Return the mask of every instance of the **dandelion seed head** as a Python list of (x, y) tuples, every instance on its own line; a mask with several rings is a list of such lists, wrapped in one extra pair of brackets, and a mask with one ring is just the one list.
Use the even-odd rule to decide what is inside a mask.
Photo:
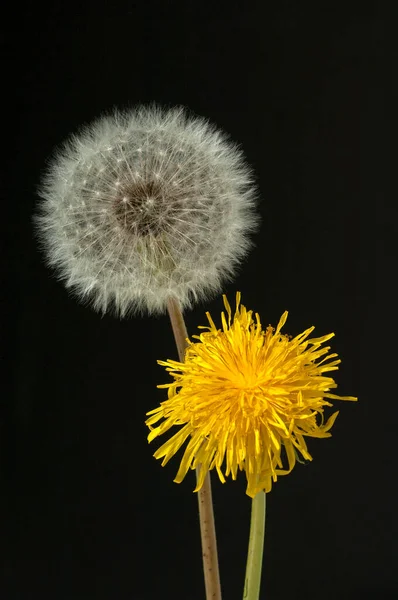
[(190, 307), (193, 301), (219, 290), (223, 282), (230, 279), (251, 245), (250, 235), (256, 228), (258, 221), (255, 209), (256, 193), (252, 175), (240, 149), (205, 119), (191, 116), (182, 108), (164, 110), (158, 107), (139, 107), (132, 111), (103, 117), (68, 140), (57, 154), (44, 177), (40, 190), (41, 201), (36, 219), (37, 229), (48, 261), (66, 283), (80, 298), (90, 301), (95, 309), (101, 312), (114, 311), (121, 316), (134, 311), (154, 313), (163, 312), (170, 297), (177, 299), (183, 308)]

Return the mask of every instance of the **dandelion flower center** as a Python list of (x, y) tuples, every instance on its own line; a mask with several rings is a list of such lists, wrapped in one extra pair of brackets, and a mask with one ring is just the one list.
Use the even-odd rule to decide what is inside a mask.
[(174, 382), (160, 386), (169, 389), (169, 399), (148, 414), (147, 424), (151, 430), (147, 439), (152, 440), (176, 425), (181, 428), (155, 452), (155, 458), (162, 458), (165, 465), (188, 439), (175, 482), (181, 482), (189, 469), (200, 467), (197, 490), (202, 486), (206, 473), (215, 467), (222, 483), (230, 473), (235, 480), (239, 469), (245, 471), (248, 483), (247, 494), (252, 497), (262, 489), (268, 492), (277, 477), (291, 472), (299, 456), (312, 461), (304, 437), (326, 438), (337, 416), (337, 411), (324, 423), (324, 407), (333, 406), (327, 399), (357, 400), (350, 396), (341, 397), (329, 392), (337, 386), (333, 379), (324, 373), (338, 369), (337, 354), (329, 354), (330, 346), (320, 347), (335, 334), (329, 334), (319, 338), (309, 338), (313, 326), (293, 339), (280, 332), (287, 319), (287, 311), (283, 314), (276, 328), (269, 327), (262, 329), (259, 315), (240, 305), (240, 296), (238, 292), (236, 312), (233, 319), (231, 309), (224, 295), (227, 317), (222, 313), (222, 330), (217, 329), (208, 313), (209, 326), (205, 332), (193, 337), (199, 341), (189, 343), (184, 363), (173, 361), (159, 361), (173, 376)]
[(117, 220), (120, 226), (130, 234), (140, 236), (159, 235), (166, 226), (171, 224), (170, 213), (161, 205), (165, 204), (161, 186), (155, 182), (144, 182), (130, 183), (122, 187), (118, 187), (116, 196), (114, 202), (114, 209)]

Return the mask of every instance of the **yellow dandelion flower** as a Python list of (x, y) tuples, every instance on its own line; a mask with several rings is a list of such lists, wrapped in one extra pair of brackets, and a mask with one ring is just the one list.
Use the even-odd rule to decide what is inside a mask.
[[(275, 330), (270, 326), (263, 331), (259, 316), (240, 304), (241, 295), (238, 291), (236, 298), (236, 311), (233, 318), (228, 300), (223, 296), (227, 317), (222, 313), (222, 330), (217, 329), (209, 313), (206, 313), (210, 326), (199, 328), (209, 330), (193, 337), (199, 341), (189, 342), (183, 363), (171, 360), (159, 361), (174, 378), (173, 382), (157, 387), (168, 388), (168, 399), (157, 408), (148, 412), (149, 442), (176, 426), (182, 427), (155, 452), (154, 457), (163, 459), (162, 465), (166, 464), (189, 438), (175, 481), (180, 484), (190, 468), (200, 467), (196, 491), (202, 487), (207, 472), (215, 467), (222, 483), (229, 474), (236, 480), (238, 468), (246, 472), (248, 496), (253, 497), (261, 490), (269, 491), (279, 475), (290, 474), (299, 456), (312, 461), (304, 436), (323, 438), (330, 437), (329, 432), (338, 414), (338, 410), (324, 423), (324, 407), (333, 405), (326, 399), (357, 400), (353, 397), (341, 397), (329, 392), (338, 385), (324, 373), (338, 369), (340, 361), (335, 354), (329, 354), (330, 346), (320, 347), (335, 334), (309, 339), (313, 326), (293, 339), (280, 332), (288, 316), (287, 311), (283, 314)], [(154, 427), (162, 419), (161, 424)]]

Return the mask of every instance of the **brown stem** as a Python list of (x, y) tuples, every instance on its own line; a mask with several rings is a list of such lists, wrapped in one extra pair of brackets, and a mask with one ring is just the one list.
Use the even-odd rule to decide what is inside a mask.
[[(210, 473), (208, 472), (205, 478), (203, 486), (198, 492), (199, 514), (201, 538), (204, 575), (207, 600), (221, 600), (221, 587), (220, 583), (214, 515), (212, 497)], [(168, 311), (175, 339), (180, 361), (184, 361), (188, 335), (182, 313), (177, 300), (170, 298), (167, 304)], [(199, 472), (197, 467), (196, 472), (197, 479)]]

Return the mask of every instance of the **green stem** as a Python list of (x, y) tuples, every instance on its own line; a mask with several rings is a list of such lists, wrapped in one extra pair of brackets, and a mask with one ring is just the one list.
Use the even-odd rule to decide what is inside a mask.
[(264, 491), (260, 491), (253, 499), (252, 504), (249, 543), (246, 571), (244, 593), (243, 600), (259, 600), (262, 570), (263, 552), (265, 528), (266, 502), (266, 495)]

